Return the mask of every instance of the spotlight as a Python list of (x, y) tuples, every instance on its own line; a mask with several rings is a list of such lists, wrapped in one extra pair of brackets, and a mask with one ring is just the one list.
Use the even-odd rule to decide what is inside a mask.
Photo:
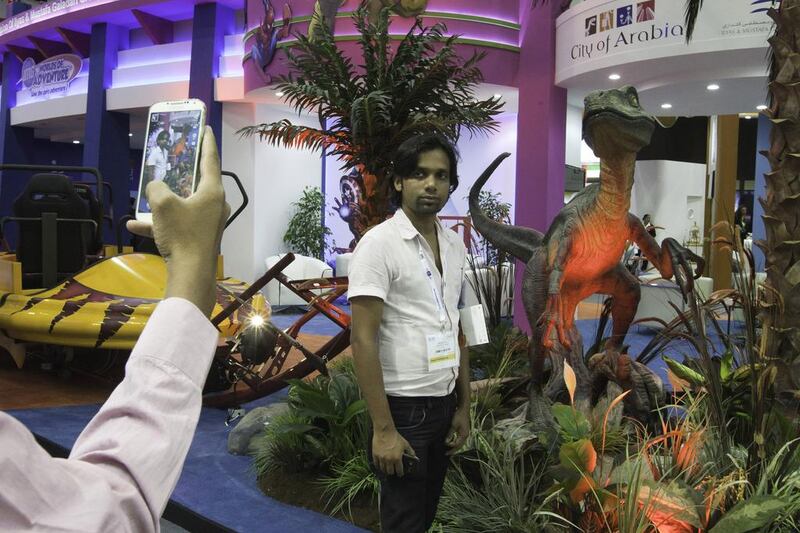
[(756, 109), (759, 111), (763, 111), (767, 109), (767, 106), (762, 104), (763, 105), (758, 105)]
[(128, 137), (129, 135), (129, 137), (133, 137), (133, 133), (129, 133)]
[(78, 140), (73, 140), (73, 144), (80, 144), (80, 141)]
[(255, 314), (250, 316), (248, 320), (248, 325), (252, 327), (258, 328), (262, 327), (265, 323), (264, 317), (259, 314)]
[(280, 91), (276, 92), (275, 95), (279, 98), (283, 97), (284, 95), (284, 93)]
[(710, 91), (716, 91), (720, 89), (720, 86), (717, 84), (710, 84), (707, 86), (707, 90)]
[(609, 80), (616, 81), (622, 78), (621, 77), (619, 74), (613, 73), (609, 75)]
[(752, 119), (752, 116), (748, 114), (743, 116), (745, 117), (744, 118), (748, 120)]
[(500, 99), (502, 96), (501, 94), (497, 93), (496, 93), (492, 96), (496, 99)]
[(662, 110), (663, 109), (671, 109), (673, 107), (672, 104), (668, 103), (665, 103), (661, 105)]

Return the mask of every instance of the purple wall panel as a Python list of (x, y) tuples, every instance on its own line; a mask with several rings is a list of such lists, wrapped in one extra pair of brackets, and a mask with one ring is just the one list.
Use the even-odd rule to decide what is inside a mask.
[[(549, 5), (526, 12), (527, 18), (523, 23), (523, 35), (520, 62), (524, 67), (518, 70), (519, 103), (516, 196), (516, 225), (531, 227), (544, 232), (563, 205), (564, 195), (566, 117), (566, 90), (554, 86), (555, 60), (555, 20), (560, 9), (560, 2), (550, 2)], [(515, 324), (528, 331), (528, 325), (520, 297), (521, 282), (524, 268), (516, 268)]]

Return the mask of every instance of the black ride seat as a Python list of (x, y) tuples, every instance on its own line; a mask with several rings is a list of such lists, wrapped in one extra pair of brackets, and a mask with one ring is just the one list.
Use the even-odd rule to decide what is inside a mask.
[[(87, 251), (96, 238), (95, 229), (89, 220), (93, 218), (89, 203), (81, 198), (70, 178), (62, 174), (36, 174), (31, 178), (22, 194), (13, 203), (13, 216), (21, 218), (41, 218), (44, 213), (55, 213), (58, 219), (83, 219), (87, 222), (69, 222), (58, 220), (57, 225), (56, 254), (56, 271), (58, 281), (82, 270), (86, 264)], [(41, 220), (18, 220), (19, 235), (17, 245), (17, 260), (22, 263), (23, 288), (42, 287), (43, 260)]]

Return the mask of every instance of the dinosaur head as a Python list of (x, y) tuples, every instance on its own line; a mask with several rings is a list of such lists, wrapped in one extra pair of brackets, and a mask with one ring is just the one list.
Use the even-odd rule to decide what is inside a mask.
[(586, 142), (601, 159), (618, 155), (625, 152), (635, 153), (649, 144), (656, 124), (654, 118), (645, 112), (640, 105), (636, 89), (631, 86), (626, 86), (619, 89), (592, 92), (584, 99), (583, 137)]

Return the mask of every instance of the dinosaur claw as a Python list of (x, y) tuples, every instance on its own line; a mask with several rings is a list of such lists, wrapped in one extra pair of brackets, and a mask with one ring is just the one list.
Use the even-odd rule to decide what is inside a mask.
[[(685, 304), (688, 300), (689, 295), (693, 293), (694, 289), (694, 280), (699, 278), (702, 274), (705, 264), (704, 259), (680, 244), (672, 238), (667, 238), (662, 242), (662, 246), (668, 254), (676, 283), (679, 287)], [(694, 263), (695, 267), (693, 270), (691, 262)]]

